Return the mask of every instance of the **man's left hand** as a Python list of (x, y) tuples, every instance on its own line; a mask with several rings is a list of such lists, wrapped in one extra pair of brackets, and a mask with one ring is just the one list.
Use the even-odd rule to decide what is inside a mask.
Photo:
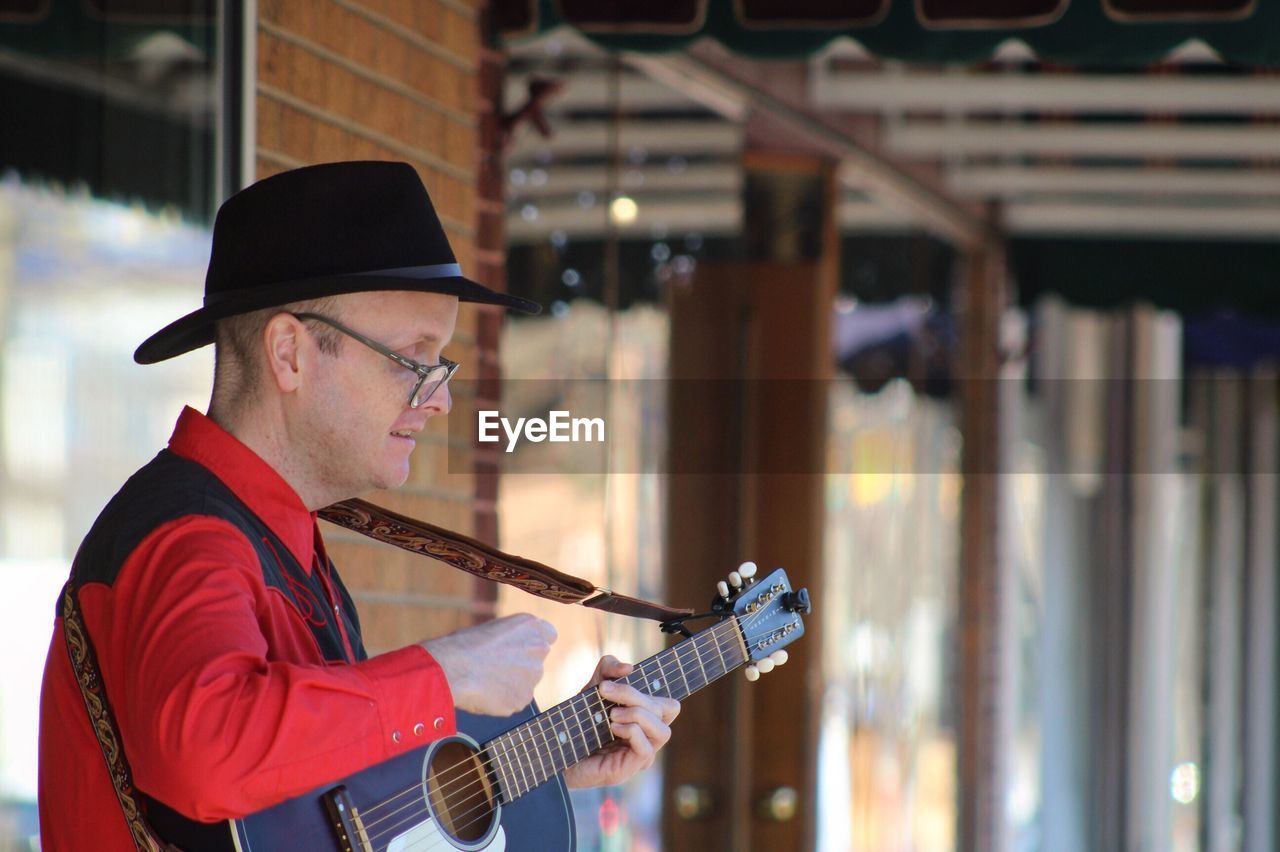
[(600, 661), (587, 687), (598, 686), (601, 698), (618, 705), (610, 710), (610, 727), (616, 739), (600, 751), (565, 771), (564, 778), (568, 787), (577, 788), (620, 784), (653, 764), (657, 750), (667, 743), (671, 735), (670, 724), (680, 712), (680, 703), (673, 699), (646, 695), (630, 686), (611, 679), (629, 675), (635, 666), (605, 655)]

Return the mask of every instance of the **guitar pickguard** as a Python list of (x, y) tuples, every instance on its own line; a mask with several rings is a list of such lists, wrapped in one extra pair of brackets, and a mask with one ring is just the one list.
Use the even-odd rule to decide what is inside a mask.
[(500, 826), (494, 836), (484, 845), (473, 845), (459, 846), (439, 830), (435, 822), (429, 820), (394, 838), (387, 847), (387, 852), (412, 852), (419, 849), (443, 849), (447, 847), (466, 850), (470, 852), (504, 852), (506, 847), (504, 830)]

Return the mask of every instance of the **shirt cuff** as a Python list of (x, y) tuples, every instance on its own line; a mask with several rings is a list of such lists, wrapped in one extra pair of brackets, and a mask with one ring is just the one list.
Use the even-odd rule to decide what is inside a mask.
[(357, 669), (369, 679), (377, 704), (386, 756), (392, 756), (425, 745), (430, 742), (456, 733), (456, 721), (451, 690), (441, 667), (424, 647), (412, 645), (401, 649), (376, 656), (356, 665)]

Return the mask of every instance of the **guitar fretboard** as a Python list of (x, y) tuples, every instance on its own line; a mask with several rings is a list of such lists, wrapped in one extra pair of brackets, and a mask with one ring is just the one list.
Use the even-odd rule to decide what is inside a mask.
[[(547, 710), (527, 722), (489, 741), (482, 748), (489, 754), (502, 801), (511, 802), (589, 756), (615, 739), (609, 724), (609, 712), (614, 706), (593, 687)], [(736, 616), (717, 624), (637, 664), (631, 674), (618, 679), (647, 694), (681, 700), (747, 662), (748, 656)]]

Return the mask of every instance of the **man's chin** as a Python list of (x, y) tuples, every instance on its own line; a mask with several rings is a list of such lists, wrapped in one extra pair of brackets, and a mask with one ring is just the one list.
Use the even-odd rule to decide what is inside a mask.
[(404, 485), (408, 480), (411, 468), (407, 458), (402, 462), (389, 465), (383, 474), (375, 484), (375, 488), (386, 490), (395, 489)]

